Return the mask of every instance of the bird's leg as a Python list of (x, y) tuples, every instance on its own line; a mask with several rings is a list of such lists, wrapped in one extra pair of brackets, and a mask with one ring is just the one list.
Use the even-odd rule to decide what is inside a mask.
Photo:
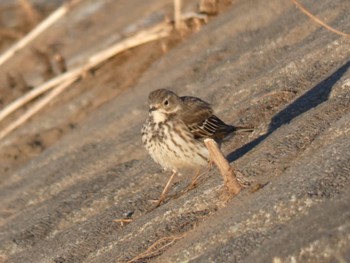
[(212, 159), (210, 158), (208, 162), (207, 168), (208, 166), (208, 172), (211, 171), (212, 167), (213, 167), (213, 163), (214, 163)]
[(200, 169), (197, 169), (196, 172), (195, 176), (193, 178), (191, 183), (187, 188), (188, 190), (192, 189), (196, 187), (198, 182), (198, 178), (201, 176)]
[(161, 194), (159, 199), (158, 200), (157, 202), (156, 200), (156, 207), (157, 207), (163, 202), (170, 187), (173, 180), (177, 173), (176, 169), (175, 171), (174, 169), (173, 172), (164, 188)]

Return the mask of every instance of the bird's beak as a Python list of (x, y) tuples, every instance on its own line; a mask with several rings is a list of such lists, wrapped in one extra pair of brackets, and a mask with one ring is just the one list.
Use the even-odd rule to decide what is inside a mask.
[(154, 111), (158, 109), (154, 106), (153, 106), (149, 108), (149, 112), (152, 113), (150, 112)]

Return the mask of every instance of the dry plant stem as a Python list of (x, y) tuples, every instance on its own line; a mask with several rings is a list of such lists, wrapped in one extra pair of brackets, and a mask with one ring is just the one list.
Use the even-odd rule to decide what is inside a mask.
[(338, 30), (326, 24), (326, 23), (319, 19), (311, 13), (302, 5), (296, 0), (291, 0), (300, 10), (312, 19), (317, 23), (324, 27), (330, 31), (331, 31), (339, 35), (350, 38), (350, 34), (345, 33)]
[(141, 31), (134, 36), (128, 38), (105, 50), (95, 55), (90, 58), (88, 63), (84, 67), (89, 69), (99, 64), (109, 58), (121, 52), (126, 50), (143, 44), (149, 42), (165, 37), (170, 35), (171, 27), (168, 23), (161, 23), (149, 29)]
[(85, 74), (89, 70), (96, 66), (107, 59), (123, 51), (143, 44), (161, 38), (168, 36), (170, 34), (171, 28), (169, 25), (161, 23), (163, 24), (158, 25), (148, 30), (142, 31), (136, 35), (118, 43), (110, 48), (106, 50), (102, 51), (95, 55), (90, 58), (88, 62), (84, 65), (71, 70), (54, 78), (35, 88), (21, 97), (17, 99), (0, 111), (0, 121), (23, 105), (42, 94), (58, 85), (63, 82), (70, 79), (76, 79)]
[[(184, 234), (182, 235), (176, 236), (164, 237), (160, 239), (155, 242), (144, 252), (138, 255), (132, 259), (128, 261), (127, 262), (127, 263), (131, 263), (136, 262), (140, 260), (156, 256), (162, 253), (162, 251), (173, 243), (177, 240), (181, 239), (186, 235)], [(159, 248), (156, 247), (159, 245), (164, 242), (166, 242), (167, 243)]]
[(56, 10), (36, 27), (23, 38), (20, 40), (4, 53), (0, 56), (0, 66), (6, 62), (9, 59), (17, 52), (21, 49), (26, 46), (39, 35), (67, 13), (73, 5), (77, 4), (81, 0), (74, 0), (64, 5)]
[(130, 218), (131, 219), (117, 219), (112, 221), (122, 224), (120, 225), (123, 226), (125, 225), (123, 224), (130, 223), (134, 220)]
[[(35, 88), (21, 97), (12, 102), (0, 111), (0, 121), (7, 117), (10, 114), (28, 102), (51, 89), (62, 83), (70, 81), (73, 83), (75, 81), (80, 77), (85, 75), (87, 71), (93, 68), (113, 56), (126, 50), (152, 41), (169, 36), (172, 30), (172, 26), (168, 23), (161, 23), (147, 30), (142, 31), (135, 35), (122, 41), (107, 49), (100, 52), (89, 58), (87, 63), (58, 76), (50, 80)], [(19, 126), (16, 121), (11, 126), (6, 128), (6, 130), (1, 132), (0, 139), (4, 137), (8, 130), (12, 131)], [(74, 0), (71, 4), (78, 2), (82, 0)], [(190, 19), (192, 16), (188, 14), (187, 18)]]
[(79, 71), (76, 69), (72, 71), (71, 71), (52, 79), (49, 81), (41, 85), (27, 93), (23, 96), (17, 99), (4, 108), (0, 113), (0, 121), (23, 105), (28, 102), (56, 86), (61, 83), (69, 79), (76, 78), (74, 77), (78, 76)]
[(67, 88), (74, 82), (77, 80), (75, 79), (71, 79), (64, 82), (55, 89), (53, 90), (46, 96), (38, 102), (24, 114), (14, 122), (12, 123), (3, 130), (0, 133), (0, 139), (1, 139), (18, 127), (23, 123), (26, 121), (44, 107), (58, 95)]
[(223, 177), (225, 185), (229, 191), (230, 192), (235, 195), (237, 195), (241, 190), (241, 186), (237, 180), (233, 170), (230, 166), (228, 162), (223, 155), (218, 146), (216, 142), (212, 139), (205, 139), (204, 142), (209, 151), (211, 159), (216, 165), (218, 168), (220, 172)]
[(180, 30), (181, 29), (181, 25), (182, 21), (181, 20), (181, 1), (183, 0), (174, 0), (174, 14), (175, 28), (176, 30)]
[(195, 176), (193, 178), (191, 184), (186, 188), (188, 189), (192, 189), (196, 187), (198, 180), (201, 175), (199, 168), (198, 170), (196, 170)]

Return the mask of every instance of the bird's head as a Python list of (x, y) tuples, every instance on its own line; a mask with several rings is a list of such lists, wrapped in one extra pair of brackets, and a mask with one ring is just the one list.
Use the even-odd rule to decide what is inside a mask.
[(169, 90), (165, 89), (159, 89), (150, 93), (149, 96), (148, 100), (149, 104), (149, 110), (150, 114), (154, 116), (155, 114), (159, 115), (165, 115), (163, 116), (174, 114), (182, 108), (183, 103), (180, 97), (179, 97), (173, 92)]

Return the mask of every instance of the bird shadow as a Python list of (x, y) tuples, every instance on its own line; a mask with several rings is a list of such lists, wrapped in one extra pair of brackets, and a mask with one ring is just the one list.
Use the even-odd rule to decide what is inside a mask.
[(288, 123), (298, 116), (306, 112), (320, 104), (328, 100), (331, 91), (336, 82), (343, 76), (350, 66), (350, 61), (349, 61), (339, 68), (328, 77), (320, 82), (315, 86), (311, 89), (298, 98), (285, 108), (278, 112), (271, 120), (268, 131), (263, 135), (248, 143), (232, 152), (228, 154), (226, 158), (230, 163), (238, 159), (261, 143), (263, 141), (277, 129), (283, 125)]

